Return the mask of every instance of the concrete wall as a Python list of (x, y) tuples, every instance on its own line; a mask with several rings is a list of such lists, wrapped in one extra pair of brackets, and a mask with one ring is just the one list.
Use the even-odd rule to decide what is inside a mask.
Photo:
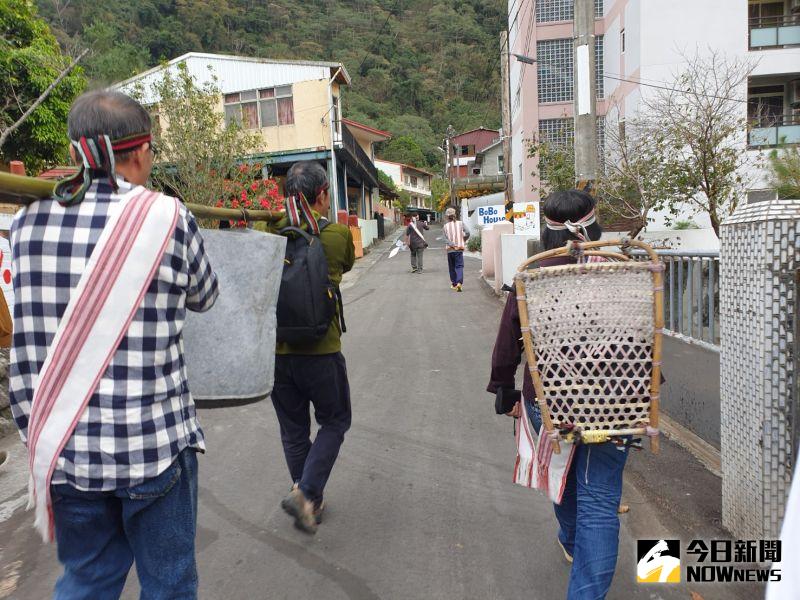
[(378, 235), (377, 220), (372, 220), (374, 219), (367, 220), (359, 218), (358, 221), (362, 236), (362, 244), (365, 248), (373, 244), (377, 239)]
[(663, 412), (716, 448), (720, 449), (720, 353), (716, 351), (680, 340), (672, 336), (664, 335), (663, 372), (666, 383), (662, 386), (661, 397), (661, 408)]

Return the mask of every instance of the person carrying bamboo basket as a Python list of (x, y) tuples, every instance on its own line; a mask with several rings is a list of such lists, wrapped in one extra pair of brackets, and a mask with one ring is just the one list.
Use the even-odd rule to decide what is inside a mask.
[(55, 598), (119, 598), (134, 561), (143, 597), (197, 598), (195, 547), (198, 483), (197, 454), (206, 448), (186, 374), (182, 335), (187, 310), (202, 312), (211, 308), (218, 295), (218, 283), (205, 252), (203, 240), (193, 215), (177, 200), (145, 188), (155, 157), (149, 113), (133, 99), (118, 92), (93, 91), (76, 98), (68, 117), (71, 156), (82, 166), (77, 175), (57, 184), (54, 197), (38, 199), (16, 213), (11, 229), (14, 294), (13, 336), (9, 373), (11, 411), (28, 451), (30, 467), (29, 506), (35, 506), (35, 524), (46, 542), (55, 541), (64, 572), (56, 583)]
[[(515, 391), (515, 375), (523, 355), (523, 331), (530, 331), (526, 314), (521, 322), (517, 291), (509, 288), (510, 293), (503, 312), (492, 356), (491, 377), (486, 391), (497, 395), (497, 412), (520, 418), (517, 437), (519, 450), (514, 479), (516, 483), (546, 490), (553, 501), (559, 528), (557, 543), (571, 567), (567, 598), (571, 600), (604, 599), (611, 584), (617, 562), (619, 530), (618, 509), (622, 491), (623, 471), (632, 441), (630, 436), (613, 437), (602, 443), (561, 443), (560, 452), (554, 451), (558, 437), (535, 440), (540, 433), (544, 434), (543, 415), (537, 402), (534, 382), (529, 369), (525, 368), (522, 395)], [(545, 229), (542, 234), (542, 243), (545, 250), (564, 248), (568, 242), (588, 242), (600, 239), (602, 231), (596, 217), (594, 199), (583, 191), (554, 192), (544, 201)], [(566, 254), (538, 261), (537, 267), (553, 267), (577, 263), (577, 257)], [(577, 383), (578, 367), (568, 378)], [(557, 367), (572, 372), (573, 364)], [(603, 261), (598, 256), (591, 256), (589, 262)], [(522, 450), (527, 437), (528, 453)], [(592, 294), (592, 290), (584, 289), (580, 294)]]

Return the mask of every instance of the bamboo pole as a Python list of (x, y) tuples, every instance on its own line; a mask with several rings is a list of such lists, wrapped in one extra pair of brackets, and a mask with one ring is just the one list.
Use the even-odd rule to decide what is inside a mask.
[[(660, 269), (653, 269), (654, 306), (654, 319), (653, 364), (651, 384), (650, 417), (650, 424), (652, 428), (658, 429), (659, 425), (660, 395), (663, 330), (664, 326), (664, 271)], [(658, 454), (660, 450), (659, 435), (651, 437), (650, 446), (653, 453)]]
[[(52, 197), (56, 182), (52, 181), (0, 172), (0, 201), (23, 206), (40, 199)], [(198, 218), (204, 218), (220, 220), (239, 220), (267, 222), (277, 222), (282, 217), (282, 213), (272, 211), (222, 208), (213, 207), (199, 204), (187, 203), (186, 207)]]
[[(519, 276), (516, 281), (516, 290), (519, 314), (527, 366), (532, 378), (542, 418), (542, 424), (549, 435), (554, 429), (553, 424), (547, 404), (542, 381), (537, 366), (536, 357), (529, 326), (528, 306), (525, 300), (525, 291), (523, 279)], [(560, 454), (560, 445), (558, 439), (552, 440), (554, 454)]]

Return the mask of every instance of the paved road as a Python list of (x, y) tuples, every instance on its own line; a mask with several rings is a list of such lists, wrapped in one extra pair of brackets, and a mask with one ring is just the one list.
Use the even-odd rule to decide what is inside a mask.
[[(494, 416), (491, 398), (483, 391), (500, 305), (477, 281), (478, 261), (468, 258), (465, 293), (451, 292), (438, 229), (429, 233), (431, 247), (425, 254), (426, 273), (410, 275), (407, 252), (389, 260), (387, 243), (363, 260), (344, 286), (348, 326), (344, 345), (351, 378), (354, 420), (326, 493), (328, 512), (317, 536), (309, 537), (293, 529), (278, 503), (290, 485), (283, 459), (274, 412), (269, 402), (201, 412), (209, 450), (201, 459), (198, 555), (202, 598), (231, 600), (278, 599), (563, 599), (569, 569), (555, 543), (556, 528), (551, 506), (539, 493), (510, 484), (514, 455), (511, 419)], [(31, 528), (32, 516), (22, 510), (25, 474), (19, 469), (21, 449), (15, 438), (5, 438), (0, 447), (13, 449), (15, 466), (0, 474), (0, 598), (47, 599), (59, 571), (53, 548), (42, 546)], [(632, 484), (626, 484), (625, 499), (633, 508), (623, 519), (620, 562), (610, 599), (688, 599), (684, 587), (647, 587), (634, 584), (634, 538), (669, 534), (676, 520), (664, 521), (657, 506)], [(734, 597), (702, 589), (704, 600)], [(137, 597), (133, 575), (124, 598)]]

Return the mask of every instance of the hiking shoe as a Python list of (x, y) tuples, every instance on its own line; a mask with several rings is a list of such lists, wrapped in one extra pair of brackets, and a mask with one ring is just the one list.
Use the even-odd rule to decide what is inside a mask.
[(325, 504), (324, 500), (320, 500), (320, 501), (314, 504), (313, 514), (317, 524), (321, 524), (323, 519), (323, 515), (325, 508)]
[(292, 490), (281, 502), (281, 506), (285, 512), (294, 518), (294, 523), (295, 527), (309, 534), (315, 534), (317, 529), (317, 521), (314, 512), (315, 508), (313, 502), (307, 499), (299, 487), (293, 486)]
[(557, 542), (562, 551), (565, 558), (568, 563), (572, 564), (573, 562), (573, 556), (569, 554), (559, 539), (557, 539)]
[(462, 286), (463, 285), (459, 283), (458, 285), (457, 283), (456, 290), (457, 292), (461, 292), (463, 291)]

